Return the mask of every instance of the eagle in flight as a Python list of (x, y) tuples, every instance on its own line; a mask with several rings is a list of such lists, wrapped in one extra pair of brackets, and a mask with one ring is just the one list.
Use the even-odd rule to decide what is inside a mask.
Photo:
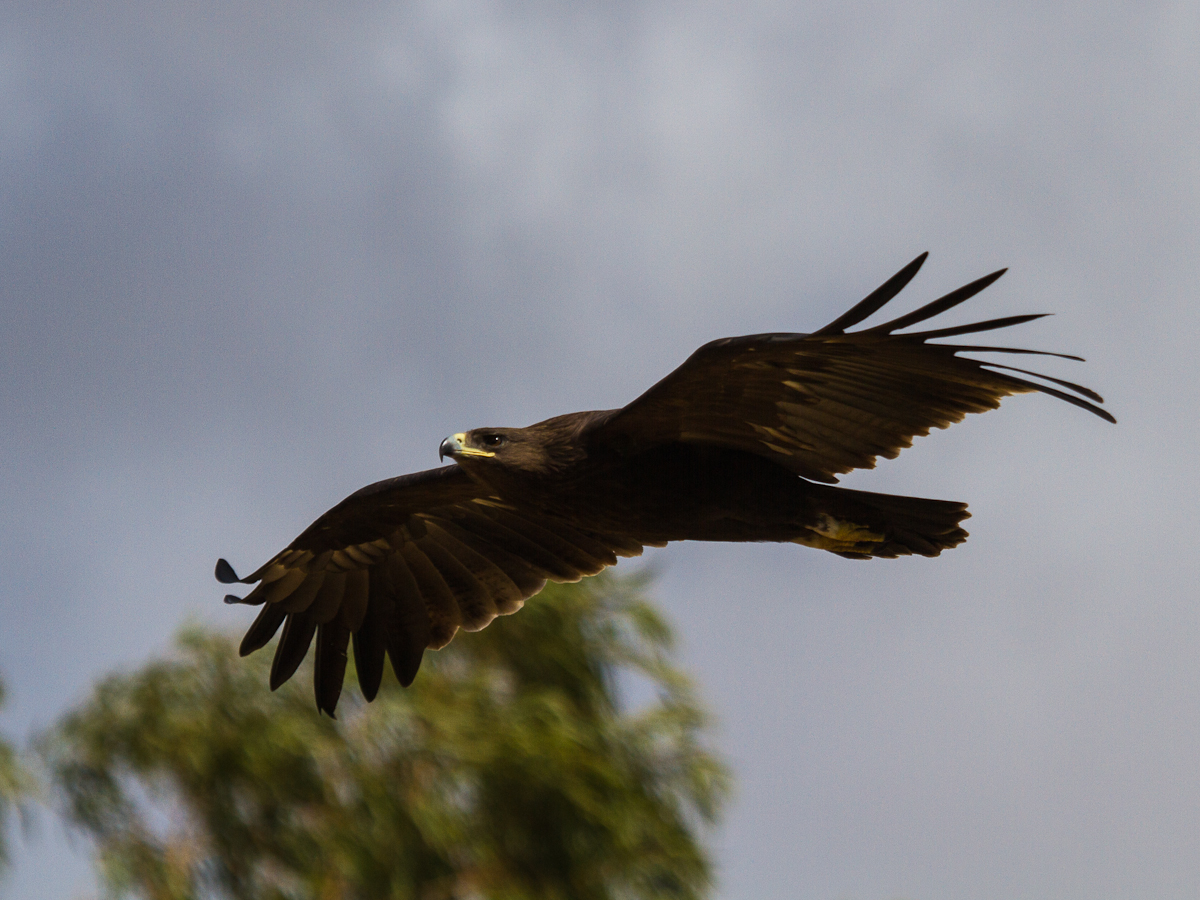
[(950, 309), (991, 285), (1005, 270), (994, 272), (892, 321), (848, 332), (895, 297), (917, 272), (928, 254), (922, 254), (850, 310), (812, 334), (772, 333), (720, 339), (703, 346), (671, 373), (622, 409), (564, 414), (524, 428), (478, 428), (445, 438), (438, 452), (455, 464), (378, 482), (355, 492), (318, 518), (283, 551), (244, 579), (222, 558), (215, 568), (219, 582), (258, 584), (245, 598), (228, 595), (225, 601), (262, 606), (240, 647), (242, 656), (261, 648), (283, 627), (269, 678), (272, 690), (291, 678), (316, 637), (315, 689), (318, 708), (333, 716), (341, 692), (351, 640), (360, 688), (368, 701), (377, 694), (387, 656), (401, 685), (412, 683), (425, 650), (444, 647), (460, 628), (473, 632), (518, 609), (549, 581), (572, 583), (652, 547), (682, 540), (791, 542), (858, 559), (916, 554), (931, 557), (966, 540), (964, 503), (872, 493), (835, 487), (838, 475), (896, 456), (914, 437), (996, 407), (1006, 395), (1036, 391), (1052, 395), (1115, 423), (1098, 394), (1082, 386), (1007, 365), (957, 355), (977, 351), (1074, 357), (1042, 351), (930, 341), (1005, 328), (1041, 317), (1035, 313), (917, 332), (898, 333)]

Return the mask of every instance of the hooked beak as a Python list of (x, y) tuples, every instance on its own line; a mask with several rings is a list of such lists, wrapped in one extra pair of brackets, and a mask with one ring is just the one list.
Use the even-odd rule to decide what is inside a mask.
[(457, 460), (461, 457), (481, 457), (486, 458), (496, 456), (493, 452), (481, 450), (467, 446), (465, 433), (457, 433), (443, 440), (439, 448), (439, 460), (443, 459), (448, 456), (453, 459)]
[(454, 458), (463, 450), (463, 441), (465, 436), (462, 432), (443, 439), (439, 447), (439, 462), (448, 456)]

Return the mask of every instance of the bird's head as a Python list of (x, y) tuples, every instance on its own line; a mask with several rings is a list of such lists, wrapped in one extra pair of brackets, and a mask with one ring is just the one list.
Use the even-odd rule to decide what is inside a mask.
[(575, 440), (577, 429), (574, 416), (563, 416), (524, 428), (479, 428), (451, 435), (442, 442), (439, 449), (439, 458), (450, 457), (476, 478), (499, 486), (499, 480), (509, 477), (551, 477), (581, 458), (583, 452)]
[(501, 464), (508, 460), (513, 451), (514, 445), (519, 444), (519, 429), (491, 428), (481, 428), (465, 432), (457, 433), (443, 440), (439, 448), (439, 460), (449, 457), (457, 462), (490, 460)]
[(503, 478), (505, 474), (533, 474), (548, 469), (547, 447), (529, 429), (511, 428), (479, 428), (449, 436), (439, 446), (439, 458), (451, 458), (475, 477), (498, 486), (496, 478)]

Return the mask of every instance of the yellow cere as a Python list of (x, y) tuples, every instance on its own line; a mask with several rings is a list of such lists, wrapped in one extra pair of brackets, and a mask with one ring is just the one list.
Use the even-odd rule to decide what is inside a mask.
[(459, 446), (459, 454), (463, 456), (474, 457), (495, 457), (494, 452), (473, 448), (466, 445), (466, 433), (457, 433), (453, 435), (453, 439)]

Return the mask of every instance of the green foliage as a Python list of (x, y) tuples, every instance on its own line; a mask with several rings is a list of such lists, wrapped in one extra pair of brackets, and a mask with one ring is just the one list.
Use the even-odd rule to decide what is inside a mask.
[[(8, 863), (8, 848), (6, 838), (6, 829), (10, 813), (15, 809), (21, 809), (24, 801), (32, 795), (34, 788), (33, 778), (27, 769), (23, 767), (14, 748), (4, 740), (0, 738), (0, 869)], [(4, 686), (0, 682), (0, 707), (3, 706), (5, 695)]]
[[(727, 784), (727, 773), (700, 744), (704, 717), (669, 657), (670, 631), (630, 582), (598, 577), (576, 586), (551, 586), (523, 610), (428, 656), (414, 687), (403, 691), (390, 678), (373, 705), (345, 695), (339, 722), (318, 715), (303, 676), (268, 694), (266, 653), (240, 661), (230, 639), (192, 628), (180, 637), (177, 657), (101, 682), (91, 699), (42, 738), (41, 747), (71, 820), (94, 840), (112, 894), (153, 898), (494, 898), (500, 900), (619, 900), (656, 897), (699, 898), (710, 884), (710, 865), (697, 833), (716, 818)], [(618, 702), (618, 673), (630, 673), (654, 688), (655, 702), (631, 711)]]

